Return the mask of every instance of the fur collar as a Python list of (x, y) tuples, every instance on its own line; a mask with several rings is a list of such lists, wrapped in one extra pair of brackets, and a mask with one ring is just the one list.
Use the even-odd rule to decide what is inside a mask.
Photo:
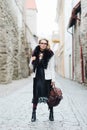
[[(46, 69), (49, 61), (52, 56), (54, 55), (53, 51), (49, 49), (45, 49), (42, 53), (43, 53), (43, 57), (42, 64), (43, 68)], [(34, 68), (34, 72), (37, 67), (39, 63), (39, 55), (41, 51), (40, 52), (40, 47), (38, 46), (37, 45), (33, 52), (32, 56), (36, 56), (36, 60), (32, 62)]]

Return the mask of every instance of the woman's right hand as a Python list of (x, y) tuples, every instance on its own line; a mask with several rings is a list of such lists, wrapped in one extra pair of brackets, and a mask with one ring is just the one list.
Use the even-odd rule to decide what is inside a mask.
[(36, 56), (32, 56), (31, 59), (32, 61), (36, 60)]

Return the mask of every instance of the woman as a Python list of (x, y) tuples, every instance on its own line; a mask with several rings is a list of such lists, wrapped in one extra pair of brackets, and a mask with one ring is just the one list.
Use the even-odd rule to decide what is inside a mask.
[[(50, 89), (51, 91), (52, 86), (54, 86), (55, 82), (55, 78), (54, 63), (54, 54), (52, 50), (48, 48), (49, 44), (47, 39), (41, 39), (40, 41), (39, 39), (39, 44), (34, 50), (31, 58), (31, 62), (33, 66), (33, 73), (34, 71), (33, 80), (33, 97), (32, 101), (33, 105), (32, 117), (31, 120), (32, 122), (36, 121), (36, 114), (37, 104), (42, 102), (47, 103), (49, 95)], [(53, 107), (50, 107), (48, 106), (50, 110), (49, 119), (50, 121), (54, 121), (53, 111)]]

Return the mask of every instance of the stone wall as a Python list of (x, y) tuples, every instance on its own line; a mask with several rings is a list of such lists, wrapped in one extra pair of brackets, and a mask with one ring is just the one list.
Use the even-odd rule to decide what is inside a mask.
[(81, 20), (81, 41), (83, 52), (84, 68), (84, 80), (87, 84), (87, 0), (81, 0), (81, 7), (82, 11)]
[[(25, 53), (25, 48), (26, 44), (25, 37), (25, 30), (24, 25), (22, 19), (23, 16), (22, 15), (17, 6), (15, 2), (15, 0), (11, 1), (13, 0), (6, 1), (8, 0), (0, 0), (0, 83), (8, 83), (12, 81), (12, 79), (17, 79), (25, 77), (29, 76), (28, 75), (28, 68), (27, 59)], [(24, 65), (24, 67), (21, 67), (22, 61), (25, 63), (22, 66)], [(25, 72), (25, 74), (22, 73)], [(19, 18), (20, 15), (20, 20)]]
[(83, 54), (87, 56), (87, 1), (86, 0), (82, 0), (81, 3), (82, 14), (81, 17), (81, 42), (83, 46)]

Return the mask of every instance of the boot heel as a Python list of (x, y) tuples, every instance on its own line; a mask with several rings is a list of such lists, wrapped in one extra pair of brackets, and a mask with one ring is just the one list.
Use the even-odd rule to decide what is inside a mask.
[(49, 118), (50, 121), (54, 121), (54, 117), (51, 115)]
[(54, 121), (53, 110), (54, 109), (50, 110), (49, 119), (50, 121)]
[(36, 112), (32, 112), (32, 115), (31, 122), (35, 122), (36, 120)]

